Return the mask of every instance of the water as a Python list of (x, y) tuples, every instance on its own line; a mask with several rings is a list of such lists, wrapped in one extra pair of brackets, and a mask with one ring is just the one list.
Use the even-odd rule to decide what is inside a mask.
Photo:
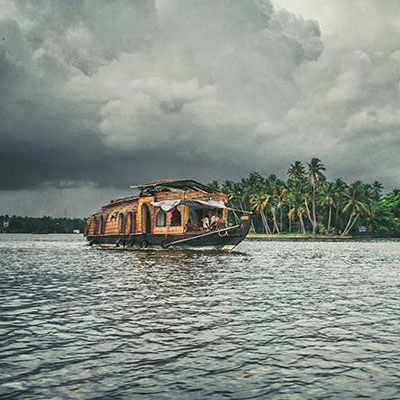
[(0, 398), (5, 399), (244, 399), (350, 399), (357, 398), (400, 399), (400, 241), (357, 242), (243, 242), (236, 253), (174, 252), (134, 252), (102, 251), (87, 247), (80, 235), (0, 235)]

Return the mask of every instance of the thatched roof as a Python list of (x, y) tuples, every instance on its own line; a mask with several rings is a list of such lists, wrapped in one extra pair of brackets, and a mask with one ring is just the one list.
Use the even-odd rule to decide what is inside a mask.
[(166, 179), (162, 180), (159, 180), (147, 183), (131, 186), (131, 188), (137, 188), (143, 191), (159, 191), (170, 188), (184, 190), (193, 190), (205, 192), (210, 193), (215, 193), (215, 191), (208, 186), (194, 180), (188, 179)]

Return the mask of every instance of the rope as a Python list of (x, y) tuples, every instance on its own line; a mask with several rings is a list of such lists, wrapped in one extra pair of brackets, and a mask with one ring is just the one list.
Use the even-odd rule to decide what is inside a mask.
[(169, 247), (176, 244), (186, 242), (192, 240), (198, 239), (198, 238), (207, 236), (218, 233), (218, 235), (222, 236), (221, 235), (220, 232), (226, 232), (227, 235), (228, 233), (228, 231), (231, 230), (236, 229), (240, 227), (240, 225), (237, 225), (232, 227), (221, 229), (222, 230), (208, 232), (204, 234), (195, 236), (194, 237), (182, 239), (166, 244), (167, 247)]
[(241, 210), (239, 209), (229, 208), (231, 207), (226, 207), (226, 209), (233, 211), (235, 211), (242, 212), (242, 213), (250, 215), (254, 213), (250, 211)]

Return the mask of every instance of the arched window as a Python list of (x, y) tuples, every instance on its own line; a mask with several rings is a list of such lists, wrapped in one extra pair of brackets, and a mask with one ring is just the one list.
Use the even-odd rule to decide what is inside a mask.
[(136, 220), (136, 213), (132, 212), (131, 212), (127, 215), (129, 215), (129, 233), (133, 233), (135, 232)]
[(125, 221), (124, 214), (122, 213), (120, 213), (118, 219), (118, 227), (119, 233), (124, 233), (125, 229)]
[(156, 221), (156, 226), (158, 227), (162, 227), (166, 226), (166, 213), (161, 209), (160, 209), (157, 214)]
[(146, 203), (142, 203), (141, 214), (141, 224), (142, 232), (145, 233), (151, 233), (152, 231), (152, 224), (151, 215), (149, 207)]
[(182, 222), (181, 221), (181, 213), (176, 207), (172, 213), (171, 220), (171, 226), (181, 226)]

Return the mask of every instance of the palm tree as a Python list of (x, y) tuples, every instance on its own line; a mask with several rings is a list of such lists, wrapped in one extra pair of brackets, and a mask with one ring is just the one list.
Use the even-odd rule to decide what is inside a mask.
[(350, 185), (350, 186), (345, 194), (345, 200), (346, 202), (343, 211), (345, 212), (349, 210), (350, 214), (348, 221), (344, 230), (341, 236), (347, 235), (350, 231), (359, 217), (359, 216), (368, 213), (367, 205), (364, 199), (364, 189), (363, 185), (361, 181), (357, 181)]
[(302, 233), (305, 234), (305, 226), (303, 218), (303, 216), (306, 210), (305, 209), (304, 203), (303, 201), (302, 194), (298, 192), (296, 194), (296, 192), (291, 194), (291, 207), (289, 210), (288, 215), (289, 221), (293, 221), (296, 215), (299, 221), (299, 229), (301, 229)]
[(327, 230), (329, 234), (331, 223), (332, 211), (332, 207), (335, 207), (336, 203), (335, 190), (335, 183), (331, 182), (326, 182), (323, 186), (321, 194), (320, 205), (323, 206), (328, 207), (329, 211), (328, 212), (328, 217)]
[(268, 207), (271, 196), (265, 193), (261, 192), (257, 193), (255, 193), (251, 195), (251, 199), (250, 200), (252, 208), (260, 215), (263, 224), (265, 229), (266, 233), (271, 233), (271, 230), (268, 224), (267, 218), (265, 214), (265, 211)]
[(278, 226), (276, 215), (276, 208), (279, 208), (279, 186), (280, 180), (274, 175), (270, 175), (266, 180), (266, 188), (271, 196), (270, 205), (271, 212), (273, 220), (274, 227), (274, 231), (276, 231), (279, 235), (280, 231), (280, 230)]
[(241, 209), (239, 210), (244, 210), (242, 202), (243, 192), (242, 188), (240, 183), (235, 182), (228, 180), (227, 180), (222, 184), (221, 191), (228, 196), (228, 199), (234, 207)]
[[(288, 211), (292, 210), (292, 214), (297, 215), (296, 212), (293, 214), (293, 208), (297, 209), (301, 206), (297, 203), (302, 202), (302, 206), (301, 209), (305, 211), (302, 214), (302, 218), (305, 213), (307, 215), (311, 223), (311, 219), (307, 203), (308, 184), (306, 183), (304, 179), (296, 179), (290, 178), (287, 183), (288, 191), (287, 199), (288, 207)], [(288, 216), (289, 231), (291, 232), (291, 226), (294, 219)], [(304, 226), (304, 220), (303, 224)]]
[(224, 181), (220, 188), (220, 189), (228, 198), (228, 200), (232, 209), (236, 222), (237, 224), (240, 220), (240, 219), (236, 213), (235, 209), (239, 209), (242, 210), (243, 208), (241, 207), (240, 200), (240, 190), (238, 190), (238, 188), (237, 183), (234, 182), (229, 180), (225, 180), (227, 181)]
[(383, 186), (379, 181), (374, 181), (374, 182), (371, 187), (371, 192), (372, 196), (371, 196), (374, 200), (378, 201), (380, 198), (384, 187)]
[(298, 181), (303, 179), (305, 176), (305, 169), (303, 165), (300, 161), (295, 161), (295, 163), (290, 165), (289, 169), (288, 169), (287, 173), (290, 179), (293, 179), (294, 181)]
[(303, 194), (304, 204), (306, 212), (306, 215), (312, 227), (314, 225), (314, 221), (311, 215), (310, 207), (309, 206), (309, 202), (313, 203), (312, 202), (312, 188), (311, 184), (305, 181), (301, 181), (301, 190)]
[(396, 189), (391, 193), (382, 195), (383, 185), (377, 181), (371, 184), (365, 184), (358, 181), (349, 186), (340, 177), (333, 182), (327, 182), (323, 174), (325, 168), (319, 159), (313, 157), (306, 170), (300, 161), (296, 161), (288, 168), (288, 178), (286, 182), (272, 175), (265, 178), (256, 172), (252, 172), (246, 177), (237, 182), (227, 180), (221, 186), (215, 181), (211, 182), (210, 186), (225, 193), (234, 208), (247, 211), (252, 210), (256, 211), (252, 220), (252, 230), (255, 231), (255, 225), (269, 233), (292, 231), (292, 221), (298, 221), (298, 230), (304, 233), (311, 226), (315, 235), (320, 224), (324, 226), (327, 232), (331, 231), (334, 225), (336, 232), (347, 235), (357, 223), (367, 224), (372, 232), (377, 231), (400, 232), (400, 190)]
[(221, 190), (220, 186), (218, 182), (219, 181), (214, 180), (208, 184), (209, 187), (214, 190), (219, 191)]
[(234, 189), (234, 182), (229, 180), (225, 180), (227, 181), (224, 181), (221, 187), (221, 191), (226, 195), (227, 195), (229, 201), (234, 207), (236, 206), (234, 203), (236, 199), (236, 195)]
[(280, 230), (282, 233), (283, 229), (283, 210), (288, 201), (289, 195), (289, 191), (287, 186), (284, 181), (280, 180), (278, 181), (276, 192), (276, 200), (278, 205), (280, 216)]
[(344, 196), (348, 187), (348, 185), (344, 182), (342, 178), (337, 178), (335, 181), (335, 206), (336, 210), (335, 215), (335, 230), (337, 234), (339, 231), (339, 213), (342, 207), (342, 204)]
[(308, 168), (307, 178), (308, 182), (312, 185), (312, 218), (313, 236), (316, 232), (317, 225), (316, 210), (316, 189), (318, 181), (323, 180), (324, 176), (321, 171), (325, 171), (325, 168), (321, 161), (317, 158), (312, 158), (311, 162), (307, 164), (309, 169)]
[[(258, 194), (263, 192), (265, 187), (265, 179), (257, 172), (251, 172), (247, 177), (242, 179), (240, 185), (242, 193), (242, 201), (245, 206), (246, 210), (254, 209), (251, 204), (252, 200), (251, 199), (253, 195)], [(252, 231), (255, 232), (255, 227), (252, 219), (251, 225)]]

